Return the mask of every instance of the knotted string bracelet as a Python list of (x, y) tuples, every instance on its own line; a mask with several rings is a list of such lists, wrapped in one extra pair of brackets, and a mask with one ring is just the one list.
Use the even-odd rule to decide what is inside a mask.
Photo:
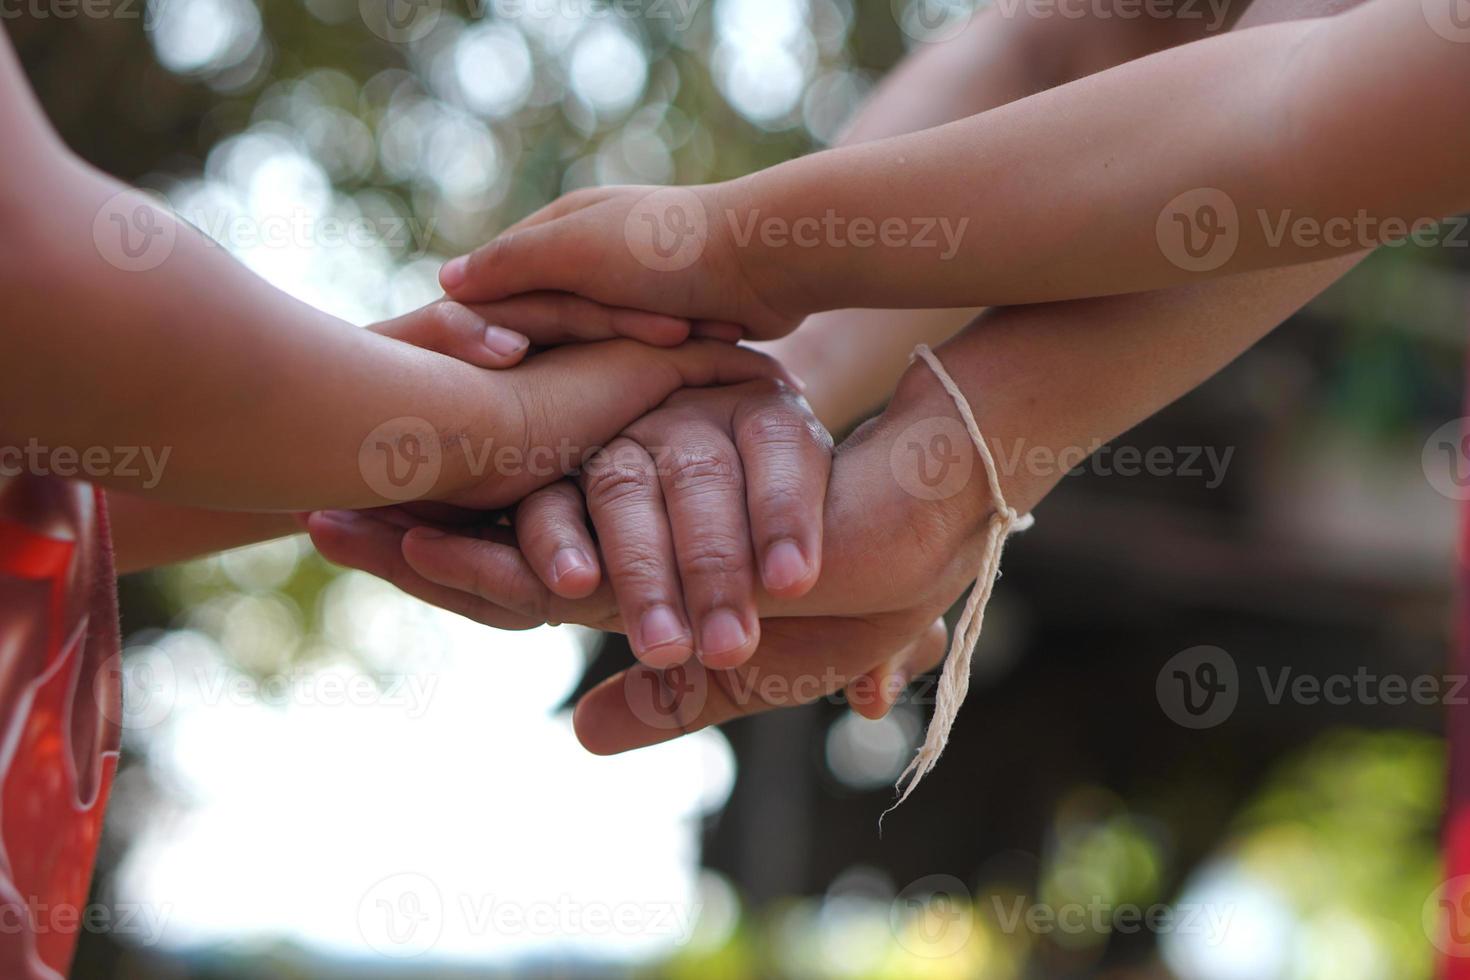
[(997, 466), (965, 396), (938, 358), (927, 345), (920, 344), (912, 353), (910, 360), (921, 359), (931, 370), (953, 401), (983, 464), (993, 509), (987, 523), (984, 547), (977, 576), (966, 601), (954, 632), (938, 685), (935, 709), (922, 746), (898, 778), (895, 789), (901, 791), (899, 798), (885, 814), (901, 805), (936, 764), (946, 745), (960, 707), (968, 692), (973, 652), (981, 632), (985, 610), (998, 577), (1002, 551), (1007, 538), (1014, 532), (1025, 530), (1034, 524), (1033, 515), (1020, 514), (1006, 503), (999, 481)]

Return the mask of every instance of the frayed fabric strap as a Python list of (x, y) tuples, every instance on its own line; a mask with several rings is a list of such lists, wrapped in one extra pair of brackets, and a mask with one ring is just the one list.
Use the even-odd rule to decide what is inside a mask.
[(973, 651), (981, 632), (985, 609), (998, 578), (1001, 553), (1009, 534), (1029, 528), (1035, 521), (1030, 514), (1021, 515), (1007, 504), (1000, 486), (996, 464), (965, 396), (928, 345), (918, 345), (910, 359), (920, 359), (930, 368), (953, 401), (978, 452), (983, 465), (994, 510), (989, 519), (979, 571), (955, 630), (938, 685), (936, 706), (923, 744), (896, 782), (902, 793), (893, 808), (901, 805), (936, 764), (945, 747), (959, 709), (968, 692)]

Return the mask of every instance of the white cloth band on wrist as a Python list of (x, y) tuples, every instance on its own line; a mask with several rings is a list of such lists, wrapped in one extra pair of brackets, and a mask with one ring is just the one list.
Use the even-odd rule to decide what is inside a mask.
[(998, 577), (1001, 554), (1009, 534), (1029, 528), (1035, 521), (1030, 514), (1021, 515), (1007, 504), (1002, 492), (994, 459), (964, 394), (929, 347), (921, 344), (913, 352), (910, 360), (921, 359), (932, 371), (953, 400), (982, 461), (994, 510), (988, 521), (979, 570), (956, 627), (937, 688), (936, 706), (922, 746), (897, 780), (896, 789), (901, 789), (901, 795), (890, 810), (902, 804), (925, 776), (933, 769), (945, 747), (959, 709), (968, 692), (973, 651), (981, 631), (985, 609)]

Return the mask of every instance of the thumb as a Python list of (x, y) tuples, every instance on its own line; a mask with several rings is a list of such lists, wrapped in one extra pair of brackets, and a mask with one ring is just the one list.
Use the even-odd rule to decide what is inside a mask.
[(492, 322), (480, 312), (454, 301), (440, 300), (394, 319), (369, 326), (370, 331), (485, 368), (498, 369), (511, 367), (522, 361), (529, 348), (529, 340), (525, 335)]

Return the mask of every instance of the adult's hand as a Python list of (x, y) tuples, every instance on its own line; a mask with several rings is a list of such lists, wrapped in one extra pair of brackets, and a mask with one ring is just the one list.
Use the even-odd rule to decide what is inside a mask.
[[(800, 599), (760, 598), (763, 631), (759, 648), (747, 663), (724, 671), (693, 664), (655, 676), (642, 664), (610, 680), (585, 696), (576, 713), (577, 735), (590, 750), (601, 753), (624, 751), (768, 708), (804, 703), (845, 688), (855, 709), (872, 717), (885, 713), (909, 677), (935, 666), (943, 654), (942, 614), (963, 594), (977, 569), (989, 498), (973, 449), (965, 440), (934, 443), (935, 428), (952, 433), (957, 423), (953, 404), (926, 369), (918, 368), (906, 377), (887, 412), (846, 441), (837, 451), (823, 524), (822, 576)], [(410, 530), (426, 523), (401, 512), (356, 515), (324, 514), (312, 518), (312, 537), (326, 558), (383, 576), (410, 593), (491, 625), (516, 629), (544, 622), (577, 622), (604, 629), (624, 630), (616, 599), (606, 583), (581, 599), (566, 598), (548, 588), (505, 531), (487, 528), (473, 534)], [(923, 483), (946, 465), (962, 476), (937, 488)], [(661, 700), (648, 701), (654, 676), (661, 678)], [(1034, 501), (1023, 492), (1010, 502), (1024, 508)]]

